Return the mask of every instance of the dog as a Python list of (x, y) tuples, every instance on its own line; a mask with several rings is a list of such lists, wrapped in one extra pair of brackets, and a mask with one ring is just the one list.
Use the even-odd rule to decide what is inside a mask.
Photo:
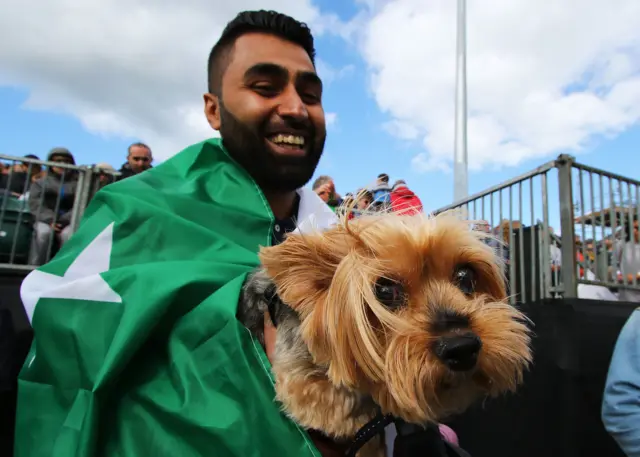
[(386, 213), (349, 220), (345, 216), (330, 230), (314, 233), (292, 233), (279, 245), (261, 248), (259, 255), (261, 266), (247, 277), (240, 299), (238, 317), (264, 346), (264, 314), (269, 308), (277, 328), (275, 355), (272, 361), (277, 399), (288, 416), (303, 428), (320, 432), (334, 440), (349, 440), (380, 411), (416, 425), (434, 422), (463, 411), (477, 399), (516, 390), (532, 360), (529, 329), (526, 317), (507, 302), (501, 260), (480, 238), (485, 235), (471, 230), (468, 223), (450, 215), (429, 216)]

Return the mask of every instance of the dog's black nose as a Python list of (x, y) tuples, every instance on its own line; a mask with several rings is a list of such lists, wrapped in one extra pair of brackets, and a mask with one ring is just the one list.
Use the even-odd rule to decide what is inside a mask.
[(475, 333), (468, 332), (463, 334), (443, 336), (436, 342), (435, 349), (436, 356), (440, 359), (453, 371), (469, 371), (476, 365), (479, 353), (482, 347), (481, 341)]

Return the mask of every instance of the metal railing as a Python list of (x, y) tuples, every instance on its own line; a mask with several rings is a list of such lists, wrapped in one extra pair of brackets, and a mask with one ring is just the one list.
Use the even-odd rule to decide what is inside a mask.
[[(436, 211), (435, 215), (447, 211), (457, 211), (466, 219), (477, 222), (477, 228), (491, 233), (487, 240), (505, 261), (511, 303), (530, 302), (546, 298), (578, 297), (582, 284), (607, 288), (612, 294), (620, 293), (620, 297), (628, 291), (640, 294), (639, 271), (625, 271), (640, 262), (637, 235), (637, 222), (640, 218), (640, 182), (580, 164), (572, 156), (560, 155), (557, 159), (519, 176)], [(554, 229), (554, 225), (560, 229), (559, 236)]]
[(95, 166), (79, 166), (66, 163), (45, 161), (23, 157), (17, 157), (0, 154), (2, 173), (0, 177), (0, 269), (10, 269), (29, 270), (48, 262), (57, 250), (76, 230), (86, 207), (93, 196), (100, 188), (116, 180), (120, 173), (102, 169)]

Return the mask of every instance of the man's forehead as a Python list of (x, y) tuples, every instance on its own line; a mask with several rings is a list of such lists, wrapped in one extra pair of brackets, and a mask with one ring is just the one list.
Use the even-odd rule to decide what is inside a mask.
[(315, 72), (315, 69), (306, 51), (299, 45), (289, 41), (270, 34), (260, 33), (248, 33), (241, 36), (236, 40), (229, 65), (228, 71), (242, 75), (248, 69), (258, 63), (270, 63), (275, 64), (287, 69), (291, 72), (308, 71)]
[(131, 151), (132, 153), (134, 152), (138, 154), (145, 154), (150, 155), (151, 153), (151, 151), (147, 148), (143, 146), (136, 145), (131, 147)]

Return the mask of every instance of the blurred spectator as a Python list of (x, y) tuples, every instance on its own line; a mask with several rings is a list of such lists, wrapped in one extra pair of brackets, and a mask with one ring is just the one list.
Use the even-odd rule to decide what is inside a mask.
[(371, 190), (374, 199), (372, 204), (379, 209), (385, 209), (389, 207), (391, 203), (390, 197), (391, 189), (389, 186), (389, 177), (387, 173), (382, 173), (378, 175), (376, 184)]
[[(30, 210), (35, 219), (35, 236), (32, 247), (29, 262), (33, 265), (42, 265), (47, 259), (54, 234), (61, 246), (67, 241), (72, 234), (71, 219), (77, 186), (77, 175), (75, 171), (60, 167), (52, 166), (45, 175), (32, 184), (28, 201)], [(67, 148), (54, 148), (49, 153), (47, 161), (65, 164), (75, 164), (74, 157)]]
[(422, 213), (423, 209), (422, 203), (418, 196), (408, 188), (404, 180), (399, 180), (394, 183), (390, 196), (391, 209), (394, 212), (400, 213), (404, 215), (410, 215)]
[(341, 205), (342, 201), (341, 197), (336, 191), (334, 182), (331, 177), (324, 175), (317, 178), (312, 185), (312, 189), (334, 212)]
[[(640, 285), (640, 238), (638, 220), (635, 220), (633, 224), (633, 235), (629, 230), (625, 230), (625, 241), (616, 244), (614, 256), (619, 268), (621, 282), (628, 284), (632, 284), (636, 281)], [(640, 291), (630, 289), (620, 288), (618, 294), (619, 300), (636, 303), (640, 302)]]
[(135, 143), (128, 147), (128, 151), (127, 162), (123, 165), (119, 171), (121, 174), (118, 180), (122, 180), (140, 173), (152, 167), (152, 163), (153, 159), (151, 150), (145, 143)]
[(373, 196), (372, 192), (367, 190), (363, 191), (359, 191), (357, 195), (358, 195), (358, 200), (356, 206), (357, 210), (366, 211), (372, 205), (373, 201)]
[[(38, 176), (41, 170), (41, 166), (38, 164), (30, 164), (27, 162), (17, 162), (12, 165), (8, 165), (3, 168), (3, 173), (0, 177), (0, 190), (7, 192), (12, 196), (18, 198), (27, 193), (34, 176)], [(24, 157), (38, 160), (38, 157), (30, 154)]]
[(90, 192), (89, 194), (91, 198), (100, 190), (107, 185), (115, 181), (117, 177), (115, 176), (116, 171), (114, 167), (106, 162), (95, 164), (93, 167), (95, 173), (92, 180)]
[(555, 235), (553, 227), (549, 227), (550, 243), (549, 248), (551, 269), (556, 275), (558, 275), (562, 265), (562, 256), (561, 249), (558, 245), (558, 240)]
[(354, 203), (354, 197), (352, 193), (346, 193), (342, 201), (342, 206), (349, 207)]

